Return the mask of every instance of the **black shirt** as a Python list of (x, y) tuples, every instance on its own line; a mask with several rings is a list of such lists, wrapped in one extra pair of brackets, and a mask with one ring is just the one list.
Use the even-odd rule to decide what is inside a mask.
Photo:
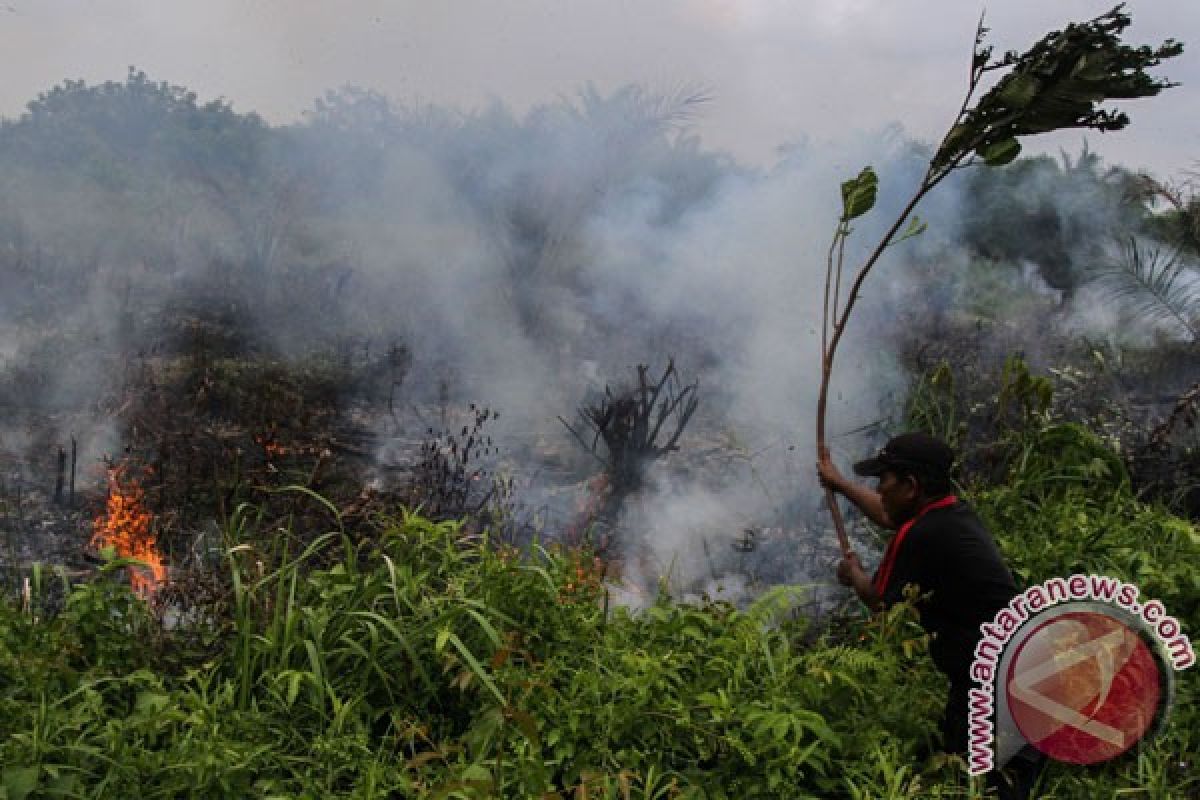
[(890, 579), (881, 599), (889, 606), (901, 600), (905, 585), (916, 584), (922, 595), (929, 593), (929, 598), (917, 601), (921, 624), (932, 635), (931, 654), (938, 668), (953, 679), (964, 677), (969, 670), (975, 645), (980, 638), (979, 624), (990, 621), (1017, 594), (1014, 580), (990, 534), (971, 508), (961, 501), (951, 506), (929, 511), (915, 522), (900, 545)]

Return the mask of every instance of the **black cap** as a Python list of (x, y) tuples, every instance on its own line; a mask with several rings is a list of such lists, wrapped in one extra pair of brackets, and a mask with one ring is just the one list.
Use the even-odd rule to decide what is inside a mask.
[(859, 475), (877, 477), (887, 471), (896, 469), (920, 472), (931, 477), (949, 476), (954, 459), (953, 450), (938, 438), (922, 432), (910, 432), (894, 437), (873, 457), (854, 464), (854, 472)]

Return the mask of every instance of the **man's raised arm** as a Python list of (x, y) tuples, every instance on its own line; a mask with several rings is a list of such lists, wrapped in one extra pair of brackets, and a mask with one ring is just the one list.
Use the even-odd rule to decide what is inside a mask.
[(822, 486), (844, 495), (869, 519), (879, 526), (891, 529), (895, 527), (886, 515), (879, 494), (869, 487), (847, 479), (831, 461), (828, 450), (823, 450), (817, 463), (817, 473)]

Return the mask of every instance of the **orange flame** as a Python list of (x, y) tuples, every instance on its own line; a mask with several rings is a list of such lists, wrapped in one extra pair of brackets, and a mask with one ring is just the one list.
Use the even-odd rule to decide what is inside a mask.
[(157, 543), (153, 528), (154, 516), (144, 506), (145, 491), (137, 480), (126, 475), (125, 466), (116, 466), (108, 469), (109, 488), (105, 512), (95, 520), (91, 545), (98, 548), (113, 547), (119, 556), (143, 562), (146, 567), (130, 567), (129, 572), (132, 590), (144, 597), (152, 596), (166, 580), (167, 572), (163, 559), (157, 548)]
[(273, 434), (258, 434), (253, 437), (255, 442), (263, 448), (264, 454), (268, 462), (287, 454), (289, 452), (289, 448), (277, 442), (274, 438)]

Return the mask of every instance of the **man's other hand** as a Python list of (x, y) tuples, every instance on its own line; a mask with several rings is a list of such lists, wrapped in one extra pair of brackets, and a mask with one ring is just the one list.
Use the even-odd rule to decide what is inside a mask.
[(854, 586), (856, 577), (861, 576), (865, 577), (865, 572), (859, 559), (856, 553), (851, 552), (845, 555), (838, 565), (837, 570), (837, 578), (840, 584), (844, 586)]

